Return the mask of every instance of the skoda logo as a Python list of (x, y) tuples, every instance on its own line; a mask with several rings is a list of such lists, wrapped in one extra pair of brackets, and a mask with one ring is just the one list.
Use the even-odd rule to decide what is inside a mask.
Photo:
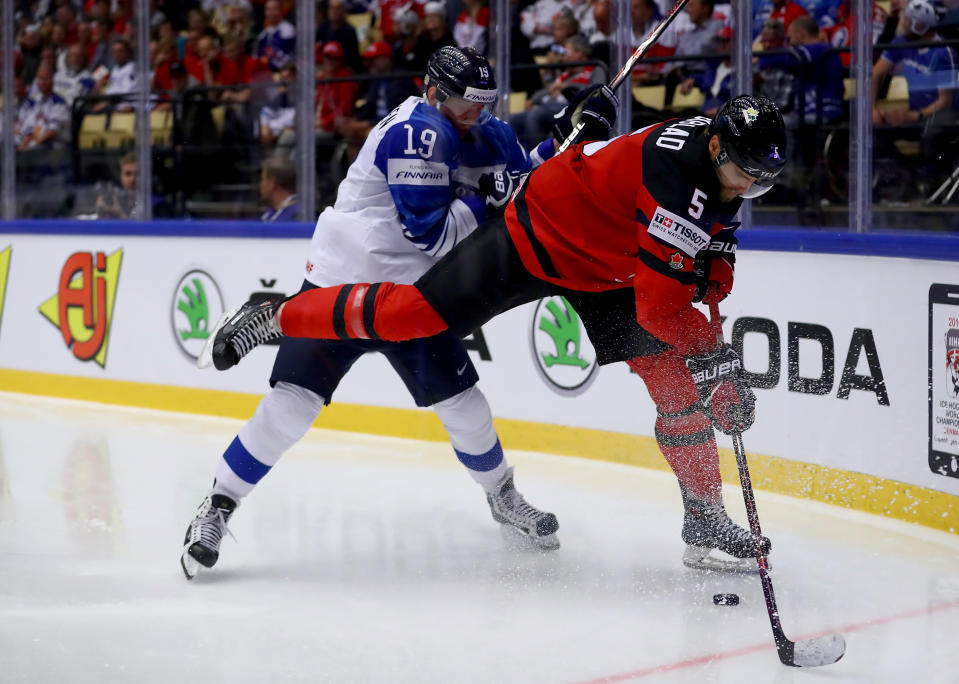
[(585, 391), (599, 374), (595, 351), (587, 336), (578, 315), (566, 299), (560, 296), (554, 296), (539, 301), (534, 309), (530, 329), (531, 350), (535, 366), (549, 387), (563, 396), (575, 396)]
[(213, 328), (225, 310), (222, 294), (216, 282), (207, 272), (200, 270), (192, 270), (181, 277), (174, 291), (171, 306), (171, 317), (174, 336), (181, 351), (193, 360), (197, 359)]

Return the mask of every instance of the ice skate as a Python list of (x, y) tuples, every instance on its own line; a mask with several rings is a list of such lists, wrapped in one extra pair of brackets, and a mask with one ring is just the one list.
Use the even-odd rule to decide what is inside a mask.
[[(693, 498), (681, 487), (685, 511), (682, 538), (687, 545), (683, 558), (684, 565), (699, 569), (741, 572), (755, 570), (757, 565), (752, 560), (757, 557), (755, 538), (751, 532), (732, 521), (721, 503), (710, 503)], [(761, 550), (764, 555), (768, 554), (771, 548), (771, 541), (765, 535), (761, 540)], [(734, 557), (729, 559), (717, 557), (711, 554), (714, 549)]]
[(513, 481), (513, 468), (509, 467), (493, 492), (487, 493), (487, 500), (494, 519), (498, 522), (516, 529), (538, 547), (547, 550), (559, 549), (560, 544), (556, 534), (559, 526), (555, 514), (542, 512), (526, 502), (523, 496), (515, 489)]
[(218, 370), (226, 370), (234, 366), (255, 347), (259, 345), (282, 336), (275, 322), (275, 312), (284, 299), (278, 295), (270, 298), (247, 302), (240, 307), (226, 312), (219, 320), (198, 357), (197, 364), (198, 368), (206, 368), (212, 365)]
[(237, 503), (228, 497), (220, 494), (207, 495), (200, 506), (194, 519), (187, 528), (181, 560), (181, 565), (187, 579), (193, 579), (202, 567), (209, 568), (213, 567), (218, 559), (220, 544), (225, 533), (233, 536), (227, 525), (230, 518), (237, 507)]

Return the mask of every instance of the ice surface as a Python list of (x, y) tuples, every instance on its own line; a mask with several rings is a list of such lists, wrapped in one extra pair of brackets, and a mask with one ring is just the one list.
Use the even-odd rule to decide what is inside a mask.
[[(0, 394), (0, 682), (200, 682), (391, 682), (436, 683), (735, 682), (940, 682), (955, 682), (955, 641), (959, 616), (959, 537), (758, 492), (763, 529), (772, 539), (775, 588), (784, 630), (794, 642), (836, 631), (847, 638), (847, 653), (839, 663), (810, 672), (784, 667), (776, 656), (758, 576), (709, 574), (683, 567), (679, 489), (670, 475), (586, 460), (508, 451), (519, 490), (533, 503), (558, 514), (562, 548), (554, 553), (534, 552), (517, 545), (492, 521), (482, 493), (456, 460), (448, 445), (314, 430), (289, 453), (236, 512), (230, 525), (239, 542), (226, 539), (217, 568), (187, 583), (178, 563), (183, 532), (211, 482), (217, 459), (237, 431), (239, 422)], [(744, 521), (739, 489), (726, 488), (726, 500), (734, 519)], [(739, 607), (713, 606), (715, 593), (739, 593)]]

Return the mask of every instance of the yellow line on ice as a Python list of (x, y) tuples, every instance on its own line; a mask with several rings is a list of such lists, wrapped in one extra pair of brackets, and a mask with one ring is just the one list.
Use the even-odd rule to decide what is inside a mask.
[[(959, 496), (865, 474), (759, 454), (749, 453), (751, 480), (756, 489), (812, 500), (910, 522), (953, 533), (959, 533)], [(262, 395), (5, 369), (0, 368), (0, 390), (152, 409), (245, 419), (252, 415)], [(573, 456), (660, 470), (669, 470), (652, 437), (507, 419), (496, 419), (497, 429), (505, 448)], [(433, 411), (335, 403), (325, 408), (314, 426), (329, 429), (433, 441), (446, 441), (447, 435)], [(723, 482), (738, 484), (738, 475), (732, 450), (720, 449)]]

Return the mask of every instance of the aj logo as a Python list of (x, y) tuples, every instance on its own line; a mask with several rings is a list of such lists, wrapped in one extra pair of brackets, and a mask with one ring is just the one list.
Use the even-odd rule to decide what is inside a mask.
[(595, 377), (598, 366), (595, 361), (595, 353), (585, 333), (578, 315), (575, 310), (564, 297), (556, 296), (539, 301), (534, 311), (531, 342), (534, 360), (541, 375), (552, 389), (562, 394), (578, 394), (585, 390)]
[(12, 250), (12, 246), (9, 246), (0, 252), (0, 324), (2, 324), (6, 287), (8, 279)]
[(39, 312), (59, 329), (66, 346), (71, 349), (76, 358), (83, 361), (93, 360), (104, 368), (114, 303), (122, 258), (122, 249), (108, 256), (101, 252), (78, 252), (71, 255), (66, 261), (61, 271), (58, 293), (39, 306)]

